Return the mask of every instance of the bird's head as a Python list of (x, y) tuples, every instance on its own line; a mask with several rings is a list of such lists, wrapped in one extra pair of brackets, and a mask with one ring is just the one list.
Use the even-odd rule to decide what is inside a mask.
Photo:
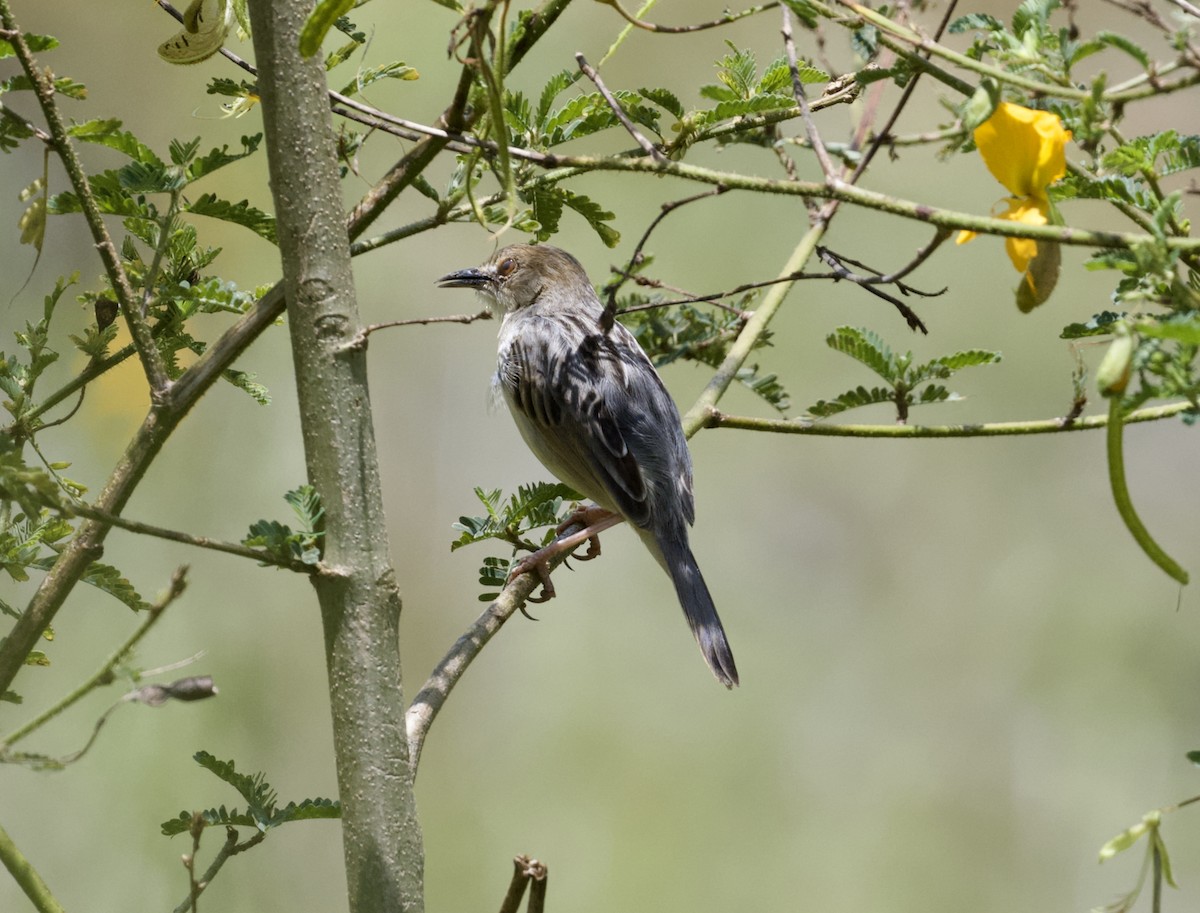
[(440, 278), (437, 285), (443, 288), (473, 288), (489, 303), (502, 313), (511, 313), (538, 303), (550, 304), (562, 295), (566, 301), (582, 302), (595, 299), (595, 293), (581, 264), (570, 254), (553, 246), (520, 244), (503, 248), (482, 266), (456, 271)]

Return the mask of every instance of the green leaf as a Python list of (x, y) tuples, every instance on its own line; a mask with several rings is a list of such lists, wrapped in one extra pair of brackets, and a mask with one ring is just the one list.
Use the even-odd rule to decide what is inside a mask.
[(911, 387), (930, 379), (947, 379), (961, 368), (999, 363), (1002, 359), (1000, 353), (983, 350), (965, 350), (954, 354), (936, 358), (907, 372), (906, 379)]
[(1027, 31), (1032, 28), (1040, 31), (1046, 28), (1050, 12), (1060, 6), (1059, 0), (1024, 0), (1015, 12), (1012, 18), (1012, 31), (1016, 36), (1021, 36)]
[(1151, 65), (1151, 57), (1144, 49), (1125, 36), (1109, 31), (1099, 31), (1093, 36), (1093, 40), (1102, 45), (1115, 48), (1123, 51), (1138, 62), (1143, 67), (1148, 69)]
[(789, 95), (773, 94), (775, 95), (759, 95), (744, 99), (736, 99), (719, 102), (712, 112), (714, 117), (719, 120), (723, 120), (771, 110), (784, 110), (794, 107), (796, 103), (793, 97)]
[(1145, 321), (1137, 324), (1136, 329), (1140, 335), (1149, 337), (1172, 340), (1190, 346), (1200, 346), (1200, 313), (1194, 312), (1188, 312), (1159, 321)]
[(187, 183), (193, 182), (225, 166), (241, 160), (255, 153), (261, 141), (263, 135), (259, 133), (254, 135), (241, 137), (242, 152), (236, 153), (228, 153), (228, 146), (224, 146), (219, 149), (214, 148), (204, 156), (190, 161), (185, 172)]
[(121, 129), (122, 123), (119, 119), (91, 120), (68, 127), (68, 134), (82, 141), (106, 146), (120, 152), (135, 161), (151, 164), (163, 165), (161, 159), (132, 133)]
[[(148, 610), (151, 606), (138, 593), (127, 578), (116, 567), (98, 562), (91, 562), (83, 576), (82, 581), (113, 597), (134, 611)], [(31, 562), (29, 566), (49, 571), (57, 559), (57, 555), (43, 557)]]
[(306, 21), (300, 34), (299, 47), (301, 54), (305, 57), (311, 57), (319, 51), (327, 33), (334, 25), (337, 19), (350, 11), (354, 5), (354, 0), (320, 0)]
[(300, 520), (302, 528), (295, 532), (288, 526), (277, 521), (261, 519), (251, 524), (248, 536), (242, 540), (242, 544), (252, 548), (260, 548), (278, 561), (289, 563), (297, 562), (315, 567), (321, 557), (319, 543), (323, 535), (320, 523), (323, 513), (319, 497), (312, 486), (304, 485), (286, 493), (284, 497)]
[(541, 91), (535, 117), (541, 132), (545, 134), (549, 132), (546, 122), (554, 99), (577, 81), (581, 74), (579, 71), (573, 71), (564, 70), (556, 73), (546, 82)]
[(583, 217), (598, 235), (604, 244), (610, 248), (616, 247), (620, 240), (620, 234), (606, 223), (616, 217), (613, 212), (605, 210), (588, 197), (562, 189), (563, 203)]
[(824, 418), (858, 407), (883, 403), (894, 404), (894, 393), (890, 388), (874, 387), (869, 390), (862, 386), (840, 394), (831, 401), (821, 400), (806, 409), (806, 414), (814, 418)]
[[(52, 36), (29, 33), (25, 33), (23, 37), (30, 51), (36, 53), (53, 49), (59, 46), (58, 40)], [(15, 50), (9, 40), (0, 38), (0, 59), (15, 56)]]
[(276, 224), (274, 216), (264, 212), (253, 206), (246, 200), (234, 203), (218, 198), (213, 193), (206, 193), (194, 201), (184, 204), (181, 208), (185, 211), (199, 215), (203, 215), (240, 225), (247, 228), (272, 243), (276, 243)]
[(355, 95), (373, 83), (381, 79), (387, 78), (411, 81), (419, 79), (420, 75), (417, 69), (407, 65), (401, 61), (392, 62), (361, 70), (356, 74), (356, 78), (347, 84), (340, 92), (344, 95)]
[(478, 487), (474, 489), (476, 496), (484, 506), (487, 514), (481, 517), (462, 516), (452, 527), (462, 534), (451, 543), (451, 550), (490, 539), (498, 539), (512, 543), (520, 541), (523, 534), (538, 528), (557, 525), (561, 518), (559, 514), (564, 501), (581, 500), (581, 495), (562, 483), (542, 483), (519, 486), (516, 493), (505, 502), (500, 489), (486, 491)]
[(266, 782), (265, 775), (261, 772), (254, 775), (238, 774), (234, 760), (222, 761), (204, 750), (195, 753), (193, 757), (198, 764), (235, 789), (251, 807), (267, 811), (273, 808), (276, 797), (275, 790)]
[(682, 119), (685, 114), (685, 109), (675, 94), (664, 88), (642, 88), (637, 91), (641, 96), (666, 110), (678, 119)]
[(540, 227), (536, 236), (539, 241), (547, 241), (557, 232), (563, 208), (563, 192), (555, 186), (539, 186), (534, 188), (528, 200), (531, 207), (530, 211), (532, 218), (538, 222)]
[(892, 382), (898, 379), (898, 365), (894, 354), (878, 335), (868, 330), (847, 326), (840, 326), (825, 339), (828, 346), (861, 362), (885, 380)]
[(948, 27), (948, 32), (952, 34), (961, 33), (974, 30), (985, 31), (1003, 31), (1005, 27), (1002, 22), (990, 15), (981, 13), (971, 13), (955, 19)]

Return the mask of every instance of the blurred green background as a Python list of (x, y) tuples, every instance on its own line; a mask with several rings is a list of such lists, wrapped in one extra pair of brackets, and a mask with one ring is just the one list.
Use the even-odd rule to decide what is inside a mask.
[[(468, 673), (431, 731), (417, 786), (426, 844), (429, 910), (495, 909), (519, 852), (548, 863), (550, 910), (1086, 910), (1133, 886), (1140, 850), (1099, 867), (1098, 847), (1149, 809), (1200, 793), (1200, 778), (1183, 753), (1200, 745), (1200, 603), (1142, 556), (1111, 505), (1100, 433), (969, 441), (863, 441), (708, 431), (693, 440), (698, 512), (693, 544), (730, 634), (744, 685), (728, 694), (705, 671), (665, 577), (626, 530), (606, 533), (604, 559), (556, 575), (559, 599), (508, 625)], [(0, 770), (0, 820), (69, 910), (168, 910), (186, 894), (185, 838), (164, 839), (157, 826), (183, 809), (243, 803), (190, 758), (200, 748), (267, 774), (284, 800), (336, 794), (318, 609), (305, 581), (240, 560), (113, 531), (105, 553), (147, 595), (160, 590), (177, 564), (191, 564), (190, 587), (143, 645), (137, 661), (150, 668), (205, 653), (188, 671), (214, 675), (221, 697), (201, 704), (122, 708), (84, 759), (62, 774)], [(371, 337), (371, 381), (395, 561), (404, 592), (404, 660), (408, 695), (480, 609), (475, 572), (488, 550), (449, 551), (452, 521), (479, 510), (472, 486), (512, 488), (545, 476), (504, 414), (488, 411), (496, 324), (393, 329)], [(945, 249), (910, 280), (948, 294), (914, 303), (932, 333), (913, 337), (891, 307), (846, 285), (802, 284), (793, 289), (760, 362), (788, 387), (795, 412), (869, 378), (822, 341), (839, 324), (866, 326), (922, 359), (973, 346), (1003, 351), (1002, 364), (962, 373), (952, 385), (967, 401), (918, 410), (913, 421), (934, 423), (1057, 417), (1070, 407), (1072, 357), (1058, 330), (1106, 308), (1113, 275), (1084, 272), (1082, 251), (1065, 249), (1063, 279), (1049, 304), (1023, 317), (1011, 300), (1017, 278), (995, 238)], [(266, 334), (239, 363), (272, 389), (269, 409), (227, 385), (217, 386), (181, 427), (127, 509), (129, 517), (234, 541), (259, 517), (291, 519), (281, 495), (305, 478), (285, 329)], [(242, 74), (218, 58), (194, 67), (168, 67), (153, 51), (177, 26), (150, 3), (13, 2), (21, 27), (63, 40), (42, 62), (89, 85), (90, 101), (62, 104), (74, 119), (116, 116), (155, 148), (200, 134), (206, 149), (261, 130), (258, 114), (224, 120), (206, 80)], [(807, 226), (802, 203), (728, 194), (672, 216), (650, 243), (661, 279), (700, 293), (774, 276)], [(345, 885), (337, 824), (292, 824), (225, 868), (201, 905), (227, 911), (343, 909)], [(485, 260), (494, 244), (477, 225), (423, 235), (355, 262), (364, 321), (469, 312), (470, 295), (434, 289), (438, 275)], [(1127, 460), (1136, 504), (1160, 543), (1192, 573), (1200, 572), (1196, 432), (1171, 421), (1127, 430)], [(432, 3), (372, 4), (352, 17), (375, 30), (366, 65), (403, 58), (422, 80), (371, 87), (370, 102), (423, 123), (437, 117), (457, 71), (445, 54), (454, 14)], [(603, 71), (610, 87), (709, 83), (726, 39), (756, 49), (763, 64), (781, 52), (775, 12), (688, 37), (633, 34)], [(51, 666), (19, 677), (24, 707), (3, 706), (5, 732), (55, 700), (96, 667), (137, 622), (114, 601), (79, 586), (58, 619)], [(146, 409), (133, 361), (90, 389), (77, 419), (40, 437), (41, 446), (96, 492)], [(610, 251), (572, 214), (555, 242), (579, 255), (597, 282), (626, 257), (660, 203), (696, 192), (679, 180), (595, 175), (569, 185), (617, 211), (622, 244)], [(910, 149), (873, 167), (866, 186), (911, 199), (985, 213), (1005, 193), (973, 154), (939, 163), (933, 149)], [(535, 96), (549, 72), (573, 68), (576, 49), (596, 64), (622, 25), (610, 8), (579, 0), (510, 82)], [(81, 288), (97, 288), (100, 266), (79, 219), (54, 219), (30, 286), (0, 313), (5, 350), (60, 273), (81, 270)], [(843, 210), (827, 243), (884, 271), (904, 264), (931, 232), (880, 214)], [(10, 296), (33, 267), (33, 251), (17, 244), (18, 191), (41, 172), (41, 150), (30, 144), (1, 160), (8, 230), (0, 233), (0, 260)], [(246, 287), (277, 279), (275, 251), (246, 232), (205, 221), (201, 240), (226, 248), (214, 270)], [(22, 747), (55, 755), (76, 750), (120, 690), (92, 695)], [(1200, 901), (1200, 821), (1187, 810), (1165, 824), (1185, 908)], [(1124, 132), (1200, 131), (1195, 93), (1132, 109)], [(270, 207), (264, 155), (213, 180), (224, 196)], [(407, 145), (384, 135), (370, 141), (345, 192), (352, 201)], [(767, 149), (696, 150), (696, 162), (778, 177)], [(928, 131), (947, 118), (928, 83), (896, 127), (901, 132)], [(651, 18), (676, 24), (719, 15), (720, 2), (662, 2)], [(702, 369), (676, 365), (664, 377), (685, 409), (708, 379)], [(1082, 4), (1080, 25), (1150, 35), (1107, 6)], [(386, 228), (425, 216), (429, 202), (409, 191), (386, 214)], [(1126, 228), (1105, 211), (1085, 202), (1064, 207), (1071, 224)], [(843, 138), (858, 111), (834, 108), (819, 119), (827, 138)], [(770, 409), (736, 389), (723, 408), (765, 416)], [(25, 898), (1, 876), (0, 911), (27, 909)], [(65, 301), (59, 323), (77, 332), (92, 316)], [(979, 2), (959, 9), (1010, 16), (1015, 2)], [(118, 166), (115, 152), (84, 149), (91, 169)], [(830, 32), (829, 55), (848, 68), (843, 35)], [(81, 356), (64, 349), (60, 378), (81, 367)], [(32, 587), (5, 585), (4, 599), (22, 604)], [(201, 853), (205, 865), (222, 837), (211, 832)], [(1115, 81), (1134, 72), (1108, 54)], [(5, 98), (32, 117), (31, 96)], [(615, 133), (587, 148), (629, 145)], [(212, 339), (229, 320), (209, 317)], [(883, 410), (853, 420), (889, 421)]]

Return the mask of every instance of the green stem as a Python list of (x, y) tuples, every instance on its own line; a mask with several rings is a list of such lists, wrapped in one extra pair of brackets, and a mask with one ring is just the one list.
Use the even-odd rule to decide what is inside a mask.
[[(955, 438), (1013, 436), (1094, 430), (1109, 426), (1108, 415), (1091, 416), (1067, 423), (1060, 418), (1006, 422), (950, 425), (830, 424), (790, 419), (767, 419), (730, 415), (711, 408), (706, 423), (707, 427), (752, 431), (817, 436), (867, 438)], [(1124, 417), (1125, 424), (1160, 420), (1188, 412), (1194, 408), (1190, 401), (1138, 410)]]
[(1125, 421), (1121, 413), (1121, 396), (1113, 396), (1110, 401), (1106, 441), (1110, 481), (1115, 504), (1124, 523), (1147, 556), (1167, 574), (1182, 585), (1187, 585), (1189, 578), (1188, 573), (1166, 554), (1153, 538), (1140, 519), (1132, 503), (1126, 481), (1123, 454), (1123, 429)]
[(42, 913), (64, 913), (63, 909), (46, 884), (28, 860), (20, 851), (4, 828), (0, 825), (0, 859), (36, 909)]
[[(723, 396), (782, 304), (793, 282), (782, 282), (769, 288), (760, 305), (749, 318), (730, 349), (725, 359), (695, 403), (683, 417), (683, 429), (689, 438), (707, 424), (710, 413)], [(821, 222), (814, 226), (803, 236), (780, 272), (782, 278), (799, 272), (810, 257), (826, 230), (826, 225)]]
[(613, 158), (598, 156), (552, 156), (554, 169), (526, 184), (526, 188), (561, 181), (587, 171), (615, 171), (671, 175), (699, 183), (723, 186), (732, 189), (804, 197), (834, 199), (952, 230), (967, 230), (996, 236), (1025, 238), (1075, 246), (1112, 247), (1125, 250), (1149, 243), (1159, 243), (1171, 250), (1200, 251), (1200, 238), (1169, 237), (1160, 239), (1148, 234), (1083, 229), (1052, 225), (1037, 226), (1009, 220), (939, 208), (869, 190), (837, 180), (828, 183), (820, 182), (777, 180), (711, 169), (680, 162), (659, 163), (645, 158)]
[[(1083, 102), (1093, 97), (1090, 90), (1044, 83), (987, 64), (950, 49), (858, 3), (847, 0), (838, 0), (839, 5), (882, 31), (921, 50), (971, 72), (1027, 91), (1036, 95), (1067, 99)], [(1101, 102), (1112, 104), (1126, 102), (1179, 90), (1200, 82), (1200, 73), (1192, 73), (1167, 86), (1150, 84), (1120, 91), (1108, 91), (1101, 96)], [(852, 25), (850, 21), (838, 16), (831, 6), (813, 0), (813, 5), (823, 14), (844, 25)]]

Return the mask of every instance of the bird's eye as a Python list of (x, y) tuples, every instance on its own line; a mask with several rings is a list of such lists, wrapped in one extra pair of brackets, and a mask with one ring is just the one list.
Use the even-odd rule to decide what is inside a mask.
[(513, 258), (506, 258), (497, 266), (497, 274), (500, 278), (505, 279), (509, 277), (517, 268), (517, 261)]

